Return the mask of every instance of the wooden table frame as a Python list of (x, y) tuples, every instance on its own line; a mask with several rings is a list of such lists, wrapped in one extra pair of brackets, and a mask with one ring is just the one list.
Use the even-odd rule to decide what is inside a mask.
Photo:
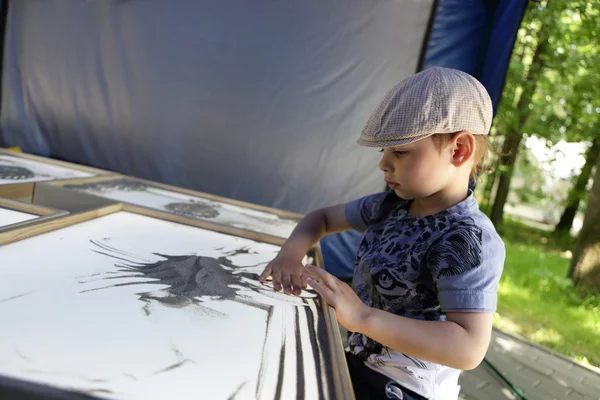
[(61, 187), (49, 185), (45, 182), (30, 182), (26, 183), (17, 183), (0, 185), (0, 199), (28, 204), (32, 207), (40, 207), (75, 213), (101, 208), (111, 204), (116, 204), (116, 201), (67, 190)]
[(42, 223), (51, 219), (62, 216), (67, 215), (67, 211), (41, 206), (36, 204), (28, 203), (2, 198), (0, 198), (0, 208), (21, 212), (38, 216), (38, 218), (35, 218), (2, 226), (0, 226), (0, 232), (7, 231), (20, 226), (29, 226), (29, 225)]
[[(256, 241), (277, 245), (281, 245), (281, 239), (267, 235), (251, 232), (236, 228), (223, 226), (199, 220), (187, 219), (174, 216), (168, 216), (143, 208), (122, 203), (116, 203), (106, 206), (72, 214), (65, 215), (40, 223), (16, 228), (0, 233), (0, 246), (12, 243), (88, 221), (122, 211), (179, 223)], [(320, 302), (323, 309), (329, 347), (326, 351), (330, 354), (332, 376), (325, 378), (333, 384), (331, 385), (331, 396), (335, 399), (354, 399), (354, 394), (346, 362), (339, 329), (334, 310), (322, 298)], [(314, 256), (315, 264), (320, 267), (324, 267), (323, 258), (320, 246), (318, 244), (311, 249), (309, 254)]]

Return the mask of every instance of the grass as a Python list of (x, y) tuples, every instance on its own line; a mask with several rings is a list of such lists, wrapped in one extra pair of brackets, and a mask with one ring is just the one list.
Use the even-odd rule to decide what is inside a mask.
[(569, 253), (573, 241), (571, 237), (553, 237), (552, 234), (508, 219), (499, 230), (505, 242), (507, 254), (503, 276), (499, 285), (498, 302), (498, 311), (494, 319), (495, 326), (506, 331), (515, 333), (585, 364), (600, 367), (600, 341), (598, 334), (600, 330), (600, 295), (593, 295), (579, 288), (574, 287), (566, 276), (570, 264)]

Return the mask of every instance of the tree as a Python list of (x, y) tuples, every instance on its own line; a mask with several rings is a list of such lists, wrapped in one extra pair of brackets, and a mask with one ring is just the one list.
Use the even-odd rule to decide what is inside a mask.
[(575, 243), (573, 250), (573, 255), (571, 265), (567, 276), (572, 279), (577, 286), (583, 284), (595, 286), (600, 292), (600, 157), (596, 165), (596, 169), (594, 180), (585, 214), (583, 226)]
[(540, 41), (535, 50), (529, 70), (525, 75), (522, 92), (516, 107), (516, 111), (519, 115), (516, 124), (510, 127), (510, 130), (506, 133), (499, 161), (499, 178), (491, 214), (490, 219), (496, 225), (502, 222), (504, 208), (509, 192), (510, 184), (517, 155), (522, 143), (523, 133), (523, 128), (530, 114), (529, 107), (539, 79), (544, 67), (544, 56), (549, 51), (548, 36), (547, 30), (543, 32), (538, 41)]
[[(516, 46), (515, 55), (511, 59), (507, 79), (510, 83), (503, 94), (497, 117), (497, 132), (505, 132), (500, 156), (497, 164), (496, 181), (496, 190), (490, 218), (495, 225), (500, 224), (503, 218), (503, 210), (508, 196), (513, 169), (522, 140), (524, 126), (530, 115), (530, 104), (537, 86), (539, 75), (543, 72), (545, 57), (550, 49), (548, 40), (551, 31), (541, 20), (542, 10), (547, 11), (549, 7), (543, 7), (534, 3), (530, 3)], [(494, 187), (494, 183), (490, 183), (490, 187)]]
[(592, 174), (593, 168), (598, 161), (600, 149), (600, 138), (596, 137), (593, 141), (591, 146), (587, 150), (585, 156), (586, 161), (581, 171), (574, 181), (574, 184), (568, 195), (565, 208), (561, 217), (555, 228), (555, 233), (558, 234), (569, 233), (572, 227), (574, 219), (579, 208), (581, 202), (585, 197), (586, 193), (585, 191)]
[(522, 146), (524, 132), (547, 139), (549, 146), (560, 140), (592, 142), (597, 129), (591, 129), (597, 119), (592, 106), (593, 102), (592, 88), (599, 84), (596, 69), (598, 62), (597, 46), (599, 1), (567, 0), (551, 0), (539, 5), (530, 4), (530, 9), (519, 34), (514, 55), (511, 61), (507, 82), (495, 124), (496, 131), (505, 133), (498, 167), (497, 181), (487, 187), (497, 186), (490, 218), (496, 225), (501, 223), (517, 155)]

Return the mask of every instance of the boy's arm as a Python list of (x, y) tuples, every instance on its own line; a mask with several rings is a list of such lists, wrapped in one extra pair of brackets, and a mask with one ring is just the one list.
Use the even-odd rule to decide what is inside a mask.
[(462, 370), (474, 369), (483, 359), (490, 341), (492, 324), (492, 313), (484, 312), (447, 312), (445, 321), (426, 321), (403, 317), (378, 309), (366, 306), (349, 286), (321, 269), (307, 265), (308, 284), (321, 294), (330, 305), (335, 308), (338, 320), (348, 331), (360, 333), (396, 351), (424, 360), (445, 365)]
[(447, 321), (425, 321), (402, 317), (377, 309), (372, 308), (358, 328), (358, 332), (367, 336), (387, 347), (410, 356), (462, 370), (470, 370), (476, 368), (481, 362), (487, 351), (491, 336), (492, 326), (492, 313), (477, 312), (467, 313), (447, 313)]
[(346, 216), (345, 210), (346, 204), (339, 204), (309, 213), (301, 220), (283, 246), (275, 259), (270, 262), (260, 276), (259, 281), (264, 283), (267, 278), (272, 275), (274, 289), (278, 291), (282, 289), (282, 284), (285, 293), (299, 295), (302, 288), (306, 288), (304, 273), (304, 268), (300, 261), (312, 247), (317, 242), (325, 235), (350, 230), (351, 226)]
[(281, 252), (298, 259), (302, 259), (311, 248), (317, 242), (325, 235), (340, 232), (351, 229), (351, 227), (346, 217), (345, 210), (345, 203), (317, 210), (306, 215), (298, 224), (288, 239), (282, 247)]

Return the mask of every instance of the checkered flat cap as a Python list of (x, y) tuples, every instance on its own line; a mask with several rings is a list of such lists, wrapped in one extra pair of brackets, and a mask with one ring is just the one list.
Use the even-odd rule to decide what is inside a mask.
[(434, 134), (451, 133), (462, 131), (468, 131), (475, 135), (487, 135), (490, 129), (493, 116), (492, 102), (488, 93), (482, 84), (469, 74), (458, 70), (439, 67), (431, 67), (408, 78), (393, 87), (384, 97), (367, 122), (358, 141), (361, 145), (369, 147), (389, 147), (407, 144), (423, 139)]

